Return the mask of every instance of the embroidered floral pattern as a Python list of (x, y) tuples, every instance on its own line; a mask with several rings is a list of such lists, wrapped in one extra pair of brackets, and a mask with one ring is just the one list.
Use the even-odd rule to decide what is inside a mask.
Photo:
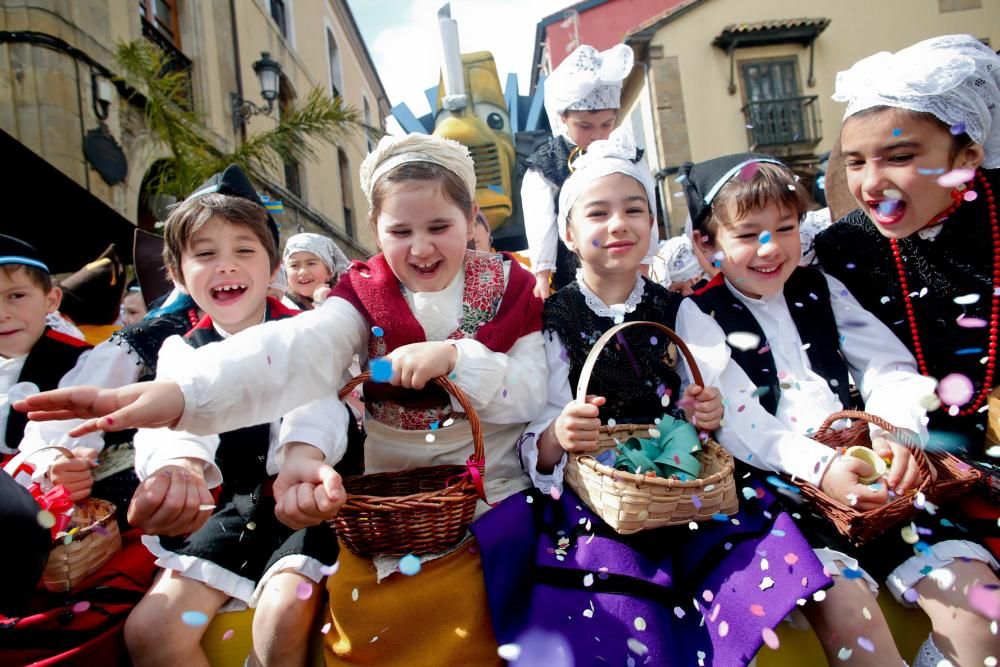
[[(494, 318), (498, 311), (504, 294), (505, 282), (502, 255), (467, 251), (465, 263), (465, 279), (462, 298), (462, 318), (457, 328), (447, 339), (452, 340), (475, 337), (479, 329)], [(452, 412), (450, 404), (424, 409), (407, 409), (400, 405), (382, 401), (368, 400), (368, 410), (376, 420), (390, 427), (405, 430), (428, 430), (434, 422), (442, 422), (448, 419), (464, 419), (464, 414)], [(370, 335), (368, 343), (369, 359), (385, 356), (387, 352), (384, 340), (381, 336)]]

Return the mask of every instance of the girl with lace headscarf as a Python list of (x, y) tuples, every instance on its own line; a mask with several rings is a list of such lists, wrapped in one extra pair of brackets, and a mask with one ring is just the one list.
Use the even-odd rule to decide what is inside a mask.
[[(729, 356), (724, 337), (708, 316), (638, 271), (655, 224), (655, 189), (651, 175), (626, 131), (619, 129), (607, 140), (593, 142), (560, 193), (559, 238), (582, 262), (574, 281), (545, 300), (544, 329), (549, 399), (517, 445), (523, 465), (537, 488), (533, 495), (503, 503), (478, 522), (481, 545), (503, 538), (503, 558), (489, 558), (495, 551), (484, 549), (484, 568), (493, 611), (493, 624), (501, 644), (516, 641), (526, 631), (555, 634), (573, 665), (631, 664), (638, 650), (648, 664), (674, 666), (696, 664), (699, 654), (707, 665), (747, 665), (763, 642), (762, 636), (776, 627), (797, 602), (830, 584), (819, 563), (787, 513), (766, 514), (775, 498), (761, 486), (730, 520), (662, 528), (621, 536), (562, 484), (568, 453), (594, 450), (602, 423), (678, 423), (696, 437), (687, 420), (709, 431), (717, 428), (723, 411), (718, 389), (693, 385), (687, 366), (669, 361), (670, 342), (661, 332), (639, 326), (626, 330), (602, 352), (589, 383), (587, 401), (576, 402), (572, 394), (594, 341), (619, 321), (656, 321), (674, 329), (692, 345), (708, 386), (727, 368)], [(739, 621), (710, 610), (748, 609), (758, 596), (763, 554), (796, 553), (795, 567), (768, 571), (774, 581), (761, 598), (764, 615), (738, 613)], [(682, 610), (692, 598), (697, 600), (694, 614)], [(517, 587), (488, 584), (518, 581)]]
[[(1000, 235), (995, 198), (1000, 182), (1000, 57), (970, 35), (950, 35), (925, 40), (893, 54), (884, 51), (864, 59), (838, 75), (834, 99), (848, 103), (840, 139), (849, 189), (860, 207), (817, 236), (814, 250), (825, 271), (843, 281), (863, 305), (889, 326), (914, 354), (921, 373), (941, 380), (936, 397), (930, 397), (930, 446), (946, 446), (983, 472), (993, 490), (993, 503), (979, 493), (961, 501), (967, 537), (980, 537), (996, 556), (1000, 540), (993, 539), (1000, 510), (995, 503), (1000, 475), (989, 452), (997, 437), (987, 426), (988, 397), (998, 382), (995, 373), (1000, 316)], [(955, 664), (982, 664), (1000, 651), (995, 629), (996, 615), (981, 604), (998, 604), (997, 561), (963, 539), (943, 539), (939, 518), (921, 514), (916, 525), (931, 531), (924, 541), (932, 544), (907, 561), (903, 589), (930, 615), (934, 630), (921, 649), (916, 665), (936, 665), (945, 658)], [(943, 577), (928, 574), (941, 571), (953, 585), (942, 586)]]
[(346, 256), (333, 240), (323, 235), (312, 233), (300, 233), (289, 238), (284, 249), (282, 262), (288, 285), (281, 301), (287, 306), (301, 310), (311, 310), (326, 299), (340, 274), (348, 268), (349, 262)]
[[(579, 45), (545, 80), (545, 105), (553, 137), (537, 149), (525, 162), (526, 169), (521, 186), (521, 201), (532, 271), (536, 279), (535, 295), (545, 299), (551, 292), (550, 281), (556, 290), (573, 281), (578, 262), (560, 243), (556, 223), (559, 207), (559, 190), (573, 170), (573, 161), (583, 153), (593, 141), (607, 139), (617, 123), (623, 82), (632, 69), (634, 59), (631, 47), (620, 44), (600, 53), (590, 45)], [(644, 264), (652, 264), (658, 244), (655, 228)]]

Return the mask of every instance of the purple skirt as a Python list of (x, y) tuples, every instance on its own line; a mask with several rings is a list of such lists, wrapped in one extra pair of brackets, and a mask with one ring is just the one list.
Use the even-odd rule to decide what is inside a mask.
[(757, 492), (754, 499), (741, 501), (741, 512), (726, 520), (702, 522), (695, 531), (684, 525), (623, 536), (614, 532), (568, 490), (557, 501), (533, 491), (511, 496), (476, 521), (471, 528), (479, 543), (495, 634), (500, 644), (517, 644), (522, 654), (513, 664), (584, 665), (730, 666), (748, 664), (763, 644), (763, 632), (776, 627), (799, 601), (833, 584), (802, 534), (766, 488), (755, 480), (742, 480)]

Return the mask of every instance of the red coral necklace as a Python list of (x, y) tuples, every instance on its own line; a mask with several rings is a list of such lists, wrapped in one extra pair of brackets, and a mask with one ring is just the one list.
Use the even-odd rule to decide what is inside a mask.
[[(973, 402), (966, 407), (958, 411), (956, 416), (969, 416), (981, 407), (992, 390), (996, 367), (998, 328), (1000, 321), (1000, 227), (998, 227), (996, 204), (991, 186), (981, 171), (977, 171), (977, 179), (987, 199), (993, 247), (993, 258), (992, 281), (993, 291), (989, 324), (989, 341), (985, 375), (980, 391)], [(924, 375), (929, 375), (918, 328), (902, 255), (896, 239), (889, 239), (898, 275), (915, 355), (920, 372)], [(935, 222), (942, 220), (953, 213), (963, 201), (959, 195), (948, 209), (935, 218)]]

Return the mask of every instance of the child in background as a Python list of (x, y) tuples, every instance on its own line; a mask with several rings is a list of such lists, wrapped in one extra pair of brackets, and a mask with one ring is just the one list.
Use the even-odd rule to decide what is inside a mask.
[(477, 213), (475, 224), (473, 230), (473, 238), (470, 244), (470, 249), (482, 252), (493, 252), (492, 243), (492, 230), (489, 221), (481, 211)]
[[(391, 363), (391, 382), (366, 384), (365, 471), (374, 473), (447, 463), (465, 463), (473, 451), (471, 428), (445, 393), (427, 383), (446, 374), (468, 395), (481, 420), (487, 445), (484, 488), (491, 503), (529, 487), (516, 456), (515, 443), (545, 397), (546, 379), (540, 301), (532, 296), (533, 278), (508, 256), (466, 251), (476, 212), (474, 166), (466, 148), (454, 142), (415, 133), (404, 138), (384, 137), (362, 165), (361, 179), (382, 254), (351, 266), (323, 307), (289, 320), (252, 329), (229, 341), (179, 355), (164, 376), (174, 378), (112, 391), (86, 390), (54, 395), (85, 414), (125, 408), (78, 430), (147, 424), (177, 426), (189, 431), (210, 433), (276, 417), (303, 403), (335, 394), (355, 353), (367, 364), (382, 356)], [(398, 557), (363, 558), (342, 549), (337, 572), (327, 580), (333, 626), (325, 637), (327, 664), (495, 664), (499, 662), (487, 605), (478, 546), (470, 539), (443, 554), (423, 557), (419, 576), (402, 575)], [(335, 513), (323, 480), (331, 471), (326, 464), (298, 457), (299, 447), (289, 450), (275, 489), (284, 522), (313, 524)], [(411, 632), (414, 609), (424, 610), (418, 630)], [(364, 600), (364, 614), (359, 613), (357, 599)]]
[(4, 436), (0, 446), (0, 458), (7, 459), (17, 453), (28, 421), (24, 415), (10, 409), (11, 403), (29, 394), (56, 388), (62, 378), (91, 347), (84, 341), (52, 330), (47, 324), (47, 316), (58, 310), (62, 294), (59, 287), (54, 286), (48, 267), (33, 246), (11, 236), (0, 235), (0, 392), (3, 402), (0, 406), (0, 432)]
[[(737, 154), (681, 167), (690, 213), (706, 255), (719, 258), (721, 273), (690, 299), (705, 313), (712, 315), (728, 337), (734, 359), (745, 372), (719, 383), (731, 406), (719, 435), (720, 442), (746, 463), (810, 481), (836, 500), (867, 511), (887, 502), (890, 492), (900, 496), (910, 493), (922, 482), (916, 463), (900, 439), (926, 443), (925, 411), (920, 404), (934, 389), (934, 381), (918, 375), (914, 359), (891, 331), (858, 304), (841, 282), (816, 270), (798, 266), (803, 251), (798, 223), (805, 210), (804, 193), (789, 168), (765, 155)], [(892, 593), (902, 602), (912, 588), (930, 587), (939, 594), (946, 576), (959, 591), (976, 584), (996, 582), (983, 563), (948, 566), (948, 562), (921, 554), (896, 531), (854, 550), (823, 522), (806, 520), (805, 526), (826, 569), (838, 581), (824, 601), (804, 608), (831, 662), (840, 661), (841, 649), (860, 635), (871, 641), (875, 651), (854, 651), (853, 664), (897, 664), (901, 659), (873, 597), (879, 585), (861, 566), (868, 567), (876, 578), (886, 580)], [(885, 479), (871, 485), (861, 479), (875, 472), (869, 464), (842, 455), (808, 438), (830, 414), (853, 406), (849, 378), (853, 377), (868, 411), (898, 427), (891, 433), (872, 427), (873, 449), (892, 463)], [(950, 608), (925, 606), (937, 628), (953, 615), (986, 625), (985, 618), (970, 620), (971, 607), (965, 598), (952, 601)], [(965, 541), (964, 557), (991, 562), (987, 550)], [(989, 653), (965, 653), (980, 648), (967, 644), (957, 654), (978, 659), (956, 664), (980, 664)], [(923, 540), (934, 543), (948, 534), (943, 527)], [(864, 606), (873, 613), (870, 622), (855, 612)], [(940, 574), (921, 583), (934, 568)]]
[[(592, 141), (607, 139), (617, 122), (622, 86), (633, 66), (633, 52), (627, 45), (619, 44), (601, 53), (589, 45), (578, 46), (545, 80), (545, 106), (549, 119), (553, 137), (534, 152), (525, 162), (527, 169), (522, 180), (521, 199), (529, 253), (536, 280), (535, 295), (545, 299), (551, 292), (550, 281), (557, 289), (572, 282), (578, 263), (574, 255), (568, 252), (559, 241), (556, 223), (560, 187), (571, 173), (573, 160), (586, 150)], [(644, 264), (650, 264), (658, 246), (655, 228)]]
[(290, 237), (286, 243), (282, 261), (288, 284), (287, 292), (281, 301), (288, 307), (303, 310), (311, 310), (326, 299), (341, 273), (347, 269), (349, 262), (346, 256), (331, 238), (312, 233), (301, 233)]
[[(484, 556), (488, 581), (508, 583), (490, 588), (500, 641), (517, 643), (519, 634), (530, 629), (560, 634), (575, 665), (624, 664), (634, 659), (632, 642), (639, 641), (648, 664), (667, 665), (705, 664), (732, 665), (749, 663), (763, 642), (763, 633), (777, 626), (798, 601), (829, 585), (821, 566), (788, 515), (765, 515), (774, 500), (768, 493), (743, 501), (742, 510), (727, 520), (664, 528), (622, 537), (613, 531), (561, 483), (568, 453), (594, 450), (601, 424), (652, 423), (665, 413), (710, 431), (717, 427), (723, 411), (717, 388), (690, 384), (691, 372), (669, 360), (670, 339), (656, 329), (637, 327), (622, 332), (618, 344), (605, 347), (590, 379), (587, 403), (577, 403), (572, 394), (594, 340), (621, 321), (655, 321), (675, 329), (692, 346), (705, 379), (715, 377), (729, 363), (725, 343), (709, 319), (694, 309), (686, 319), (678, 317), (682, 297), (643, 277), (639, 270), (655, 220), (655, 185), (628, 134), (617, 129), (609, 140), (595, 142), (561, 190), (559, 224), (560, 238), (582, 261), (575, 281), (546, 300), (544, 320), (549, 386), (548, 406), (528, 428), (519, 447), (523, 464), (541, 492), (559, 498), (553, 503), (540, 494), (529, 503), (508, 501), (483, 518), (475, 529), (502, 541), (504, 549), (497, 561)], [(775, 561), (788, 552), (800, 555), (792, 567), (768, 568), (764, 555)], [(756, 616), (743, 612), (756, 602), (764, 611)], [(772, 586), (758, 587), (765, 573), (773, 578)], [(601, 579), (588, 584), (588, 573)]]
[(147, 314), (147, 310), (140, 287), (137, 281), (133, 280), (128, 284), (125, 295), (122, 301), (122, 321), (125, 326), (139, 323)]
[(653, 270), (656, 274), (654, 280), (671, 291), (687, 297), (691, 293), (705, 282), (705, 276), (694, 250), (689, 236), (681, 235), (669, 239), (662, 243), (656, 257)]

